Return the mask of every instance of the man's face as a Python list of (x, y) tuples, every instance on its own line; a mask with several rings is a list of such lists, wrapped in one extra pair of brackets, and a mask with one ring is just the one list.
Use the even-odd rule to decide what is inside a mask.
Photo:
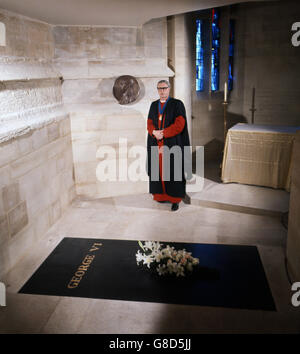
[(159, 95), (161, 100), (165, 100), (169, 97), (170, 89), (167, 84), (163, 82), (164, 83), (159, 83), (157, 86), (158, 93)]

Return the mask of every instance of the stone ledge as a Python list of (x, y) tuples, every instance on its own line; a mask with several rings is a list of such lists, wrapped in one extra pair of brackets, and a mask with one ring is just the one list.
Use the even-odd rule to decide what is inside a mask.
[(206, 207), (256, 215), (270, 216), (279, 217), (289, 209), (289, 205), (290, 195), (287, 191), (279, 189), (274, 189), (267, 187), (240, 184), (236, 183), (218, 183), (205, 179), (204, 187), (203, 190), (197, 193), (190, 194), (191, 204)]
[(10, 140), (28, 133), (29, 131), (41, 128), (53, 122), (60, 121), (68, 117), (69, 113), (65, 110), (63, 106), (56, 106), (51, 108), (50, 110), (48, 106), (45, 110), (44, 108), (37, 109), (29, 116), (24, 114), (22, 117), (17, 117), (13, 120), (5, 121), (1, 121), (0, 136), (0, 144), (6, 142)]
[(175, 73), (167, 66), (166, 60), (154, 58), (146, 60), (144, 59), (139, 60), (135, 59), (126, 59), (126, 63), (120, 65), (120, 60), (116, 60), (112, 59), (108, 60), (92, 60), (84, 59), (62, 60), (54, 60), (55, 66), (66, 80), (75, 79), (90, 79), (111, 78), (115, 78), (122, 75), (131, 75), (138, 78), (174, 77)]
[(43, 79), (48, 78), (52, 79), (55, 78), (57, 79), (61, 76), (53, 64), (52, 60), (39, 59), (35, 59), (23, 57), (0, 56), (0, 77), (1, 81), (22, 80)]

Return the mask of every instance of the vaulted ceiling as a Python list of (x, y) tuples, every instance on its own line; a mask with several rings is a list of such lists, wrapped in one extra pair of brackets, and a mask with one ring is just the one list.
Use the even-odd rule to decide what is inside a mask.
[[(94, 25), (135, 26), (141, 25), (153, 18), (161, 17), (209, 8), (243, 2), (258, 1), (256, 0), (0, 0), (0, 8), (4, 9), (52, 24), (69, 25)], [(271, 1), (269, 0), (260, 0), (263, 1)]]

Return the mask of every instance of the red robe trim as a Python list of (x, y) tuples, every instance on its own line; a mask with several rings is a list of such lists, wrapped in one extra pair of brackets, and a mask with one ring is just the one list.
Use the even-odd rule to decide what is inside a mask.
[[(161, 182), (162, 180), (163, 193), (157, 194), (159, 193), (153, 194), (153, 199), (159, 202), (162, 201), (168, 201), (172, 203), (178, 203), (183, 199), (170, 196), (166, 193), (165, 188), (164, 182), (162, 178), (162, 149), (160, 149), (164, 144), (163, 139), (158, 142), (159, 154), (159, 167)], [(176, 117), (175, 122), (168, 127), (163, 130), (163, 136), (166, 138), (172, 137), (180, 133), (183, 129), (185, 124), (185, 119), (181, 116)], [(147, 124), (147, 129), (150, 135), (154, 137), (152, 133), (156, 129), (153, 123), (152, 119), (148, 119)], [(160, 131), (160, 127), (164, 125), (164, 124), (161, 125), (162, 120), (158, 120), (159, 124), (158, 128)], [(164, 104), (160, 102), (162, 110)], [(164, 122), (165, 116), (162, 121)]]

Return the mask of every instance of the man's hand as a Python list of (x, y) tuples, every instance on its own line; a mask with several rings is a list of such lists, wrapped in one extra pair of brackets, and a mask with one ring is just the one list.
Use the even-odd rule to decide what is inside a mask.
[(163, 137), (163, 130), (153, 130), (153, 134), (156, 138), (157, 140), (161, 140)]

